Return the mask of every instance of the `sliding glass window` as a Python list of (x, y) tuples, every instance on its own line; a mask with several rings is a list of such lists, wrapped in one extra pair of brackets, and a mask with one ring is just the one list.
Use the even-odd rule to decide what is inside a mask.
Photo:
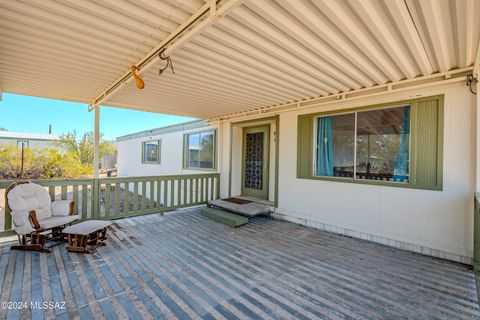
[(375, 180), (405, 183), (409, 182), (410, 123), (410, 105), (390, 108), (362, 111), (345, 114), (317, 117), (316, 121), (315, 158), (315, 175), (352, 179)]
[(197, 133), (187, 134), (185, 139), (186, 145), (186, 152), (185, 150), (186, 159), (184, 159), (184, 168), (204, 169), (208, 169), (213, 170), (215, 167), (215, 130), (210, 130), (212, 131), (208, 131)]

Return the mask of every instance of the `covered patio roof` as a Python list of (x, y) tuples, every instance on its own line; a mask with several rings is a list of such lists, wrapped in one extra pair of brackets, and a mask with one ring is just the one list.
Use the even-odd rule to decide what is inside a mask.
[[(357, 92), (370, 92), (433, 82), (463, 79), (466, 74), (476, 73), (480, 35), (480, 2), (467, 0), (447, 1), (424, 0), (312, 1), (281, 0), (255, 1), (227, 0), (206, 2), (201, 0), (161, 0), (51, 1), (32, 0), (6, 1), (0, 2), (0, 90), (7, 92), (80, 102), (95, 106), (104, 105), (209, 119), (248, 111), (304, 102), (342, 98)], [(167, 70), (160, 76), (157, 71), (164, 62), (158, 59), (158, 52), (163, 49), (173, 59), (175, 74)], [(131, 66), (137, 66), (146, 84), (143, 90), (136, 89), (129, 72)]]

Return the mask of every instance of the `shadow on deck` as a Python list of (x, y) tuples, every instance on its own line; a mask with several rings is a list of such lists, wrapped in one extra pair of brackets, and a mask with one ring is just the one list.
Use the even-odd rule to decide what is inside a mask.
[(122, 318), (233, 319), (272, 318), (307, 319), (326, 318), (381, 319), (416, 318), (467, 319), (480, 318), (473, 271), (467, 266), (403, 251), (369, 242), (335, 235), (272, 219), (254, 218), (249, 224), (235, 230), (202, 217), (198, 208), (159, 215), (150, 215), (116, 221), (110, 231), (108, 244), (93, 255), (67, 253), (64, 245), (56, 246), (53, 254), (45, 254), (11, 251), (8, 244), (0, 246), (0, 301), (66, 302), (64, 308), (59, 303), (56, 309), (26, 308), (15, 310), (0, 309), (0, 318), (20, 319), (31, 318)]

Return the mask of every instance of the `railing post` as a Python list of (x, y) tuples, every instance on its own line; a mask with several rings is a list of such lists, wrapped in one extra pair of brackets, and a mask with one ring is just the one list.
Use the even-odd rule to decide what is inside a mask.
[(100, 187), (99, 180), (98, 178), (94, 178), (93, 180), (92, 178), (92, 203), (93, 201), (92, 208), (92, 219), (99, 219), (100, 215)]
[(474, 244), (473, 261), (473, 265), (475, 274), (477, 290), (477, 296), (480, 301), (480, 193), (476, 193), (474, 199)]
[(11, 213), (9, 209), (9, 207), (8, 209), (5, 202), (4, 219), (4, 229), (5, 231), (13, 229), (12, 228), (12, 220)]
[(480, 269), (480, 205), (479, 201), (480, 197), (480, 193), (476, 193), (475, 196), (474, 202), (475, 206), (474, 215), (474, 265), (476, 269)]

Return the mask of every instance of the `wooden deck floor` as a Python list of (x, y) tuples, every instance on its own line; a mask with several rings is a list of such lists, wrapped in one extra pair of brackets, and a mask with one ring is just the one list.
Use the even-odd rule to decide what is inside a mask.
[(65, 309), (44, 309), (0, 310), (0, 319), (82, 318), (181, 319), (355, 319), (480, 319), (473, 273), (465, 266), (398, 250), (380, 245), (305, 228), (291, 223), (257, 217), (244, 227), (233, 229), (202, 217), (197, 209), (168, 214), (164, 216), (154, 215), (118, 220), (111, 231), (107, 246), (94, 255), (68, 254), (63, 245), (55, 247), (54, 254), (28, 253), (10, 250), (8, 245), (0, 246), (0, 301), (65, 301)]

